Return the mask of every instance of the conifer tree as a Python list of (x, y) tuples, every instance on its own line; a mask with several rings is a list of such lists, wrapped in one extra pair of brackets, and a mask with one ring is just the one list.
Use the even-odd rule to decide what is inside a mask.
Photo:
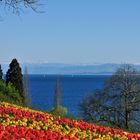
[(60, 80), (61, 79), (57, 78), (56, 83), (55, 93), (54, 102), (54, 107), (51, 111), (52, 114), (62, 116), (66, 115), (67, 111), (67, 108), (66, 108), (62, 106), (61, 105), (61, 91)]
[(60, 99), (61, 101), (61, 89), (60, 82), (59, 78), (57, 78), (56, 83), (55, 96), (55, 108), (59, 108), (61, 104), (60, 101), (61, 103)]
[(11, 83), (20, 94), (21, 98), (22, 96), (23, 102), (24, 104), (25, 100), (23, 86), (23, 77), (22, 73), (21, 68), (17, 60), (15, 59), (13, 59), (9, 66), (9, 68), (6, 74), (6, 83), (8, 86), (8, 83)]
[(0, 80), (2, 80), (3, 74), (1, 67), (1, 64), (0, 66)]
[(24, 72), (23, 80), (24, 90), (25, 104), (30, 107), (31, 107), (31, 97), (29, 89), (29, 82), (28, 75), (28, 71), (27, 67), (25, 67)]

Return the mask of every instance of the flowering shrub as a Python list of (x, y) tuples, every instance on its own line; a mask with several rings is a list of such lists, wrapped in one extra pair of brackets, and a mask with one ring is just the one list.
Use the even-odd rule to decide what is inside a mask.
[(27, 108), (23, 108), (15, 105), (3, 102), (1, 102), (0, 105), (0, 140), (31, 140), (29, 139), (36, 140), (78, 140), (82, 139), (83, 140), (116, 140), (140, 140), (140, 134), (136, 134), (124, 132), (124, 131), (112, 128), (110, 128), (92, 125), (82, 121), (78, 121), (74, 120), (64, 119), (60, 117), (53, 116), (53, 115), (37, 111), (32, 110)]

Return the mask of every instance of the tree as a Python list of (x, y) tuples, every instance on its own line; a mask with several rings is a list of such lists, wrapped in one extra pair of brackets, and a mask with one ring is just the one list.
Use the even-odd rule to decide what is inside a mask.
[(61, 106), (61, 89), (60, 82), (59, 78), (57, 78), (56, 83), (55, 93), (54, 100), (54, 107), (51, 111), (52, 114), (57, 115), (63, 116), (66, 115), (67, 111), (67, 108)]
[(9, 66), (9, 68), (6, 74), (6, 84), (8, 85), (10, 82), (20, 94), (20, 96), (21, 96), (23, 100), (21, 101), (25, 102), (24, 92), (23, 83), (23, 77), (22, 73), (21, 68), (17, 60), (15, 59), (13, 59)]
[(90, 123), (99, 123), (101, 122), (103, 124), (106, 118), (105, 119), (104, 109), (103, 105), (105, 101), (104, 102), (105, 98), (103, 98), (104, 96), (104, 92), (101, 90), (95, 90), (95, 91), (91, 93), (86, 95), (86, 96), (82, 101), (80, 104), (81, 114), (85, 122), (86, 121)]
[[(133, 131), (139, 131), (140, 129), (140, 77), (139, 72), (136, 71), (132, 66), (128, 65), (124, 65), (124, 66), (120, 68), (116, 71), (114, 75), (113, 75), (106, 81), (105, 86), (99, 93), (99, 90), (96, 94), (94, 93), (87, 98), (82, 101), (81, 106), (82, 111), (86, 111), (92, 115), (87, 119), (94, 118), (94, 121), (108, 124), (121, 128), (126, 129), (126, 130), (130, 129)], [(95, 118), (95, 114), (97, 115)], [(88, 104), (86, 103), (89, 102)]]
[(3, 71), (2, 73), (1, 64), (0, 67), (0, 80), (2, 80), (3, 76)]
[(136, 118), (138, 117), (137, 113), (138, 113), (140, 117), (140, 77), (139, 72), (136, 71), (133, 67), (129, 65), (125, 65), (125, 66), (117, 70), (117, 71), (108, 81), (105, 88), (107, 96), (107, 100), (108, 102), (111, 101), (110, 104), (111, 107), (110, 108), (111, 114), (110, 114), (113, 119), (114, 116), (114, 122), (116, 122), (122, 127), (126, 129), (132, 128), (131, 127), (131, 125), (135, 124), (136, 127), (136, 124), (140, 125), (140, 118)]
[(14, 12), (12, 13), (18, 14), (22, 11), (23, 7), (28, 8), (30, 8), (34, 10), (35, 11), (37, 11), (37, 7), (39, 6), (38, 1), (40, 0), (1, 0), (0, 3), (1, 5), (0, 6), (9, 9), (7, 10), (11, 10)]
[(61, 103), (61, 90), (60, 81), (58, 77), (56, 81), (55, 95), (55, 102), (54, 100), (55, 105), (54, 103), (55, 108), (59, 108), (59, 107)]
[(28, 71), (27, 67), (25, 67), (23, 79), (24, 91), (25, 100), (25, 104), (29, 106), (30, 108), (31, 106), (31, 97), (29, 89), (29, 84), (28, 75)]

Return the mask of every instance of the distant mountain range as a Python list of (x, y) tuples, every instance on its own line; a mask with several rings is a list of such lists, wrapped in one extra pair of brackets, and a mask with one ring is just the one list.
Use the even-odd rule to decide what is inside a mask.
[[(68, 75), (81, 75), (95, 75), (93, 74), (104, 75), (111, 74), (116, 71), (116, 69), (122, 66), (122, 64), (110, 64), (112, 63), (104, 64), (89, 64), (69, 64), (53, 63), (25, 63), (21, 65), (24, 73), (24, 69), (26, 65), (27, 66), (29, 74), (54, 74), (63, 75), (61, 74)], [(6, 64), (2, 64), (2, 66), (4, 73), (7, 71), (8, 67), (8, 65)], [(139, 71), (140, 71), (140, 64), (135, 65), (133, 64), (134, 67)]]

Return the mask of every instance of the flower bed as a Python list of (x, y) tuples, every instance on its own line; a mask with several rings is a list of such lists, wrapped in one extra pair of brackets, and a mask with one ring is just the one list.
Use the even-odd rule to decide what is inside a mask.
[(78, 121), (74, 120), (64, 119), (60, 117), (53, 116), (53, 115), (37, 111), (32, 110), (27, 108), (23, 108), (12, 104), (1, 102), (0, 105), (0, 140), (31, 140), (29, 139), (36, 140), (70, 140), (81, 140), (79, 139), (86, 140), (136, 140), (140, 140), (140, 134), (138, 134), (128, 133), (121, 130), (110, 128), (92, 125), (82, 121)]

